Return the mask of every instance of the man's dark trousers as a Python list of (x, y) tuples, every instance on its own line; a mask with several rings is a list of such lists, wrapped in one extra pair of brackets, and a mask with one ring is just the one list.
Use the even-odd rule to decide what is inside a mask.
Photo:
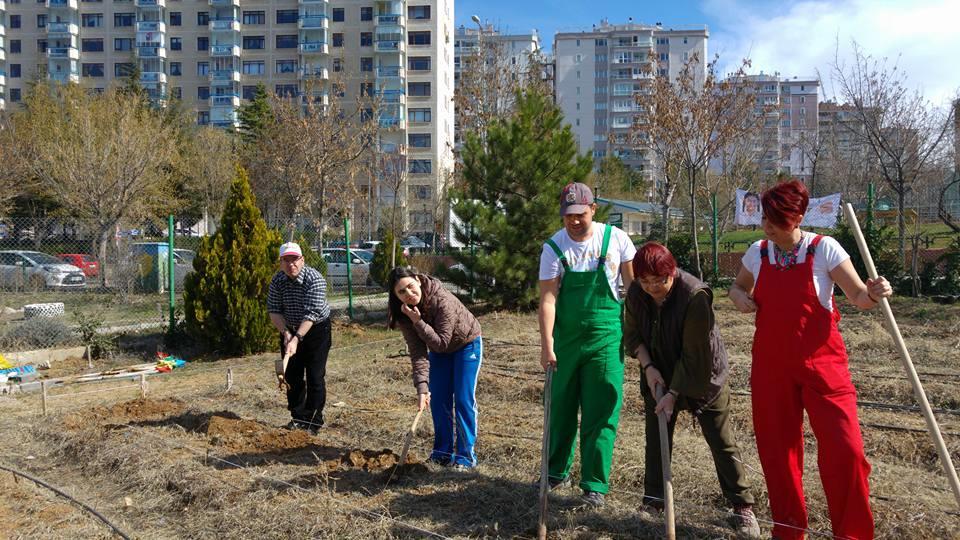
[(314, 427), (323, 426), (323, 410), (326, 399), (325, 379), (328, 356), (331, 345), (331, 327), (330, 318), (314, 324), (298, 345), (297, 352), (289, 361), (285, 374), (285, 379), (289, 385), (287, 392), (288, 407), (294, 420), (309, 422)]

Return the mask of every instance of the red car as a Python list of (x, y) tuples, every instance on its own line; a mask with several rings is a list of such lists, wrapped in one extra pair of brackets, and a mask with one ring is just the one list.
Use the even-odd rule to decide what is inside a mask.
[(99, 274), (99, 263), (89, 255), (85, 254), (77, 254), (58, 254), (58, 257), (62, 260), (81, 269), (86, 277), (97, 277)]

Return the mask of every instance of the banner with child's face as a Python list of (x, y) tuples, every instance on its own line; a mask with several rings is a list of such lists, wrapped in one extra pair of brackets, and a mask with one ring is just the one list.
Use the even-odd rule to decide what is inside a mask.
[[(805, 227), (835, 228), (840, 210), (841, 194), (836, 193), (818, 198), (810, 198), (807, 210), (801, 225)], [(739, 225), (761, 225), (762, 209), (759, 193), (738, 189), (736, 193), (736, 210), (735, 223)]]

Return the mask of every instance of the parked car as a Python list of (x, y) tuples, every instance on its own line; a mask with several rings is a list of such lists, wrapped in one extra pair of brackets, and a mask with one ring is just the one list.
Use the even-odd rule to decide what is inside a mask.
[(83, 271), (78, 267), (67, 263), (51, 255), (37, 251), (8, 250), (0, 252), (0, 286), (11, 288), (55, 288), (64, 289), (83, 288), (86, 283)]
[(174, 250), (175, 256), (179, 256), (183, 264), (188, 264), (192, 269), (193, 261), (196, 256), (196, 252), (189, 249), (175, 248)]
[(406, 255), (425, 252), (429, 248), (428, 244), (419, 238), (411, 235), (403, 239), (400, 244), (404, 249), (405, 256)]
[(360, 242), (359, 246), (361, 249), (374, 251), (378, 245), (383, 242), (375, 240), (366, 241)]
[(56, 256), (65, 262), (81, 269), (86, 277), (98, 277), (100, 268), (98, 261), (88, 254), (62, 253)]
[[(327, 263), (327, 277), (332, 285), (346, 285), (347, 281), (347, 254), (346, 249), (338, 248), (329, 248), (321, 250), (321, 255)], [(374, 284), (370, 274), (370, 263), (354, 250), (351, 250), (351, 276), (352, 284), (357, 285), (365, 285), (369, 286)]]

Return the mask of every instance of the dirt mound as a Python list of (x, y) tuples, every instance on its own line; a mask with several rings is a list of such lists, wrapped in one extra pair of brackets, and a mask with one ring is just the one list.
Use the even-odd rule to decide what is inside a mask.
[(76, 429), (89, 422), (109, 424), (123, 424), (163, 418), (183, 411), (186, 407), (186, 403), (176, 398), (163, 398), (159, 399), (139, 398), (138, 399), (113, 405), (109, 407), (94, 407), (82, 413), (74, 413), (65, 417), (64, 424), (68, 429)]
[(313, 438), (308, 432), (301, 430), (289, 430), (276, 428), (251, 420), (228, 418), (224, 416), (215, 415), (210, 417), (206, 432), (212, 444), (218, 445), (231, 452), (238, 453), (252, 453), (268, 451), (300, 450), (313, 445)]

